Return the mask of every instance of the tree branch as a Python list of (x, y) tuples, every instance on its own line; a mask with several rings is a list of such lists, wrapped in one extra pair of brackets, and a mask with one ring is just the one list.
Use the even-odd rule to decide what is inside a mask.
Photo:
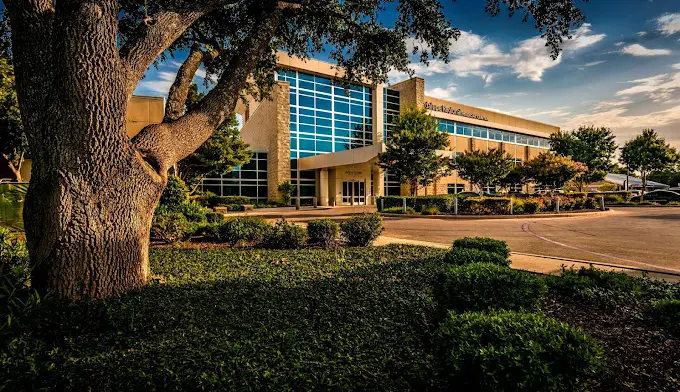
[(270, 43), (276, 34), (283, 15), (283, 9), (274, 3), (272, 7), (262, 6), (262, 13), (241, 46), (241, 50), (231, 58), (227, 67), (223, 72), (217, 84), (196, 107), (172, 123), (157, 124), (146, 127), (132, 140), (133, 145), (138, 149), (151, 165), (157, 169), (160, 175), (164, 175), (171, 166), (195, 151), (234, 110), (243, 88), (258, 61), (270, 50)]
[(191, 83), (195, 74), (204, 58), (204, 54), (197, 42), (191, 48), (189, 55), (179, 69), (176, 78), (170, 88), (166, 105), (164, 122), (171, 122), (181, 117), (184, 113), (184, 108)]

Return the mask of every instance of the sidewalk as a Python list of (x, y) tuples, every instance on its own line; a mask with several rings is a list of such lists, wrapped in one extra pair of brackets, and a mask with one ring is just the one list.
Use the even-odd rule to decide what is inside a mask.
[[(561, 273), (563, 267), (580, 269), (578, 268), (591, 266), (607, 271), (623, 272), (630, 276), (638, 277), (643, 276), (644, 271), (638, 268), (630, 266), (598, 263), (585, 260), (576, 260), (518, 253), (512, 252), (510, 257), (511, 263), (511, 268), (527, 271), (535, 273), (557, 275)], [(423, 241), (411, 240), (382, 236), (380, 236), (375, 243), (375, 245), (401, 244), (412, 245), (427, 246), (444, 249), (450, 248), (451, 244), (442, 244)], [(656, 279), (661, 279), (672, 282), (680, 282), (680, 275), (662, 272), (663, 271), (649, 271), (646, 276)]]
[(307, 206), (301, 207), (299, 211), (292, 207), (266, 208), (261, 208), (248, 211), (230, 212), (226, 214), (226, 218), (240, 216), (260, 216), (266, 219), (284, 219), (293, 221), (302, 219), (307, 220), (317, 218), (329, 218), (349, 216), (366, 212), (376, 212), (376, 207), (371, 205), (358, 205), (356, 206), (326, 207), (320, 206), (316, 208)]

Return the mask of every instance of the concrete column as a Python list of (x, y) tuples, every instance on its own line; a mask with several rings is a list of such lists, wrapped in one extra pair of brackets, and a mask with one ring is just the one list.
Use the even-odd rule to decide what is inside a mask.
[(384, 143), (383, 137), (384, 119), (384, 96), (383, 91), (384, 85), (380, 84), (374, 88), (373, 93), (372, 111), (373, 123), (373, 144), (378, 145)]
[(319, 174), (319, 189), (320, 195), (319, 204), (322, 206), (329, 206), (329, 183), (328, 168), (321, 168)]

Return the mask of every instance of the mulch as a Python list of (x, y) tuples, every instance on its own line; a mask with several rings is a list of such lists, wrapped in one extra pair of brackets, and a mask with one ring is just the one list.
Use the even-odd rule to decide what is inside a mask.
[(608, 371), (588, 386), (585, 391), (680, 391), (680, 340), (668, 334), (665, 330), (648, 319), (645, 315), (646, 304), (641, 302), (622, 304), (616, 307), (599, 308), (597, 306), (575, 302), (552, 295), (544, 302), (543, 309), (546, 314), (574, 326), (580, 327), (600, 342), (608, 358)]

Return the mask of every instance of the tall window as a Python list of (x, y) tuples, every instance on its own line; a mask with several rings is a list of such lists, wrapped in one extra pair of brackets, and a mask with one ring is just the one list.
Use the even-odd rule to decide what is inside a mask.
[(384, 88), (383, 91), (383, 120), (384, 124), (383, 131), (383, 139), (386, 140), (388, 132), (393, 129), (393, 124), (394, 120), (400, 113), (400, 91)]

